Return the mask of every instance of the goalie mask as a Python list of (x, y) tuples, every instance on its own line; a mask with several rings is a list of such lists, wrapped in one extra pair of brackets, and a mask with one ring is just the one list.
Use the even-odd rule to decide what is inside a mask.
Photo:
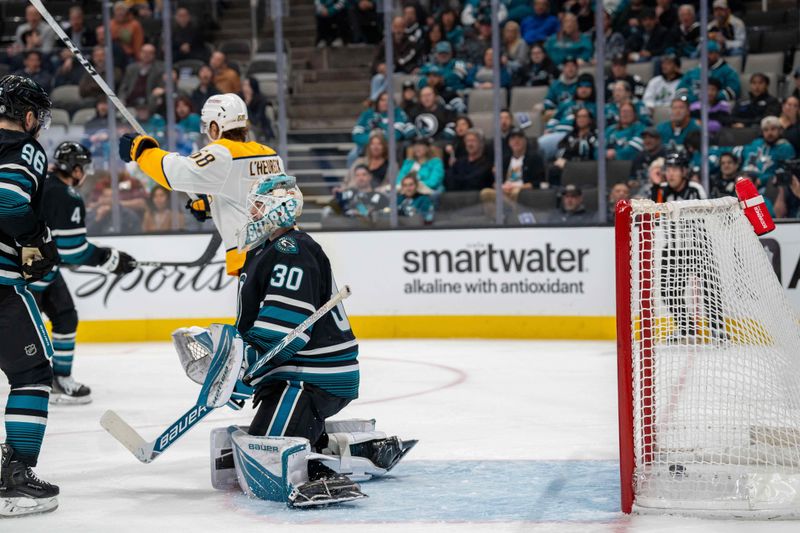
[(252, 186), (247, 198), (247, 204), (249, 223), (237, 233), (238, 249), (244, 252), (259, 246), (279, 228), (290, 228), (294, 226), (297, 218), (302, 214), (303, 196), (296, 184), (296, 177), (280, 174), (261, 178)]
[[(201, 121), (200, 132), (209, 136), (212, 141), (220, 139), (223, 132), (246, 127), (248, 122), (248, 113), (246, 104), (238, 95), (231, 93), (227, 93), (210, 97), (205, 103), (201, 111)], [(219, 129), (218, 137), (212, 138), (210, 132), (210, 127), (212, 122), (216, 123)]]

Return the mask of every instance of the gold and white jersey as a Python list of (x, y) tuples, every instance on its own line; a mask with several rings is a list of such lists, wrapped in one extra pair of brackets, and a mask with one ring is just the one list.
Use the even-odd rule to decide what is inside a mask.
[(236, 233), (249, 222), (247, 210), (247, 196), (251, 186), (262, 176), (284, 173), (283, 162), (273, 149), (255, 142), (239, 142), (220, 138), (188, 157), (155, 148), (145, 150), (137, 161), (143, 171), (162, 186), (172, 190), (212, 196), (211, 209), (212, 219), (223, 240), (226, 250), (226, 268), (229, 275), (237, 275), (244, 263), (245, 253), (238, 253)]

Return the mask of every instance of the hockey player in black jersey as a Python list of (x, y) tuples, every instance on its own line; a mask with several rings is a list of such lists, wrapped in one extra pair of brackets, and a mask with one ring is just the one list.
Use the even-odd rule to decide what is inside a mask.
[[(222, 428), (212, 431), (212, 485), (222, 489), (236, 483), (250, 496), (284, 502), (293, 507), (326, 505), (365, 497), (353, 479), (366, 480), (386, 474), (416, 443), (375, 431), (374, 420), (328, 420), (358, 396), (359, 380), (358, 345), (341, 302), (279, 351), (254, 375), (247, 388), (240, 380), (232, 390), (221, 386), (233, 400), (253, 394), (257, 412), (248, 428)], [(278, 345), (286, 336), (338, 293), (328, 258), (318, 243), (294, 226), (302, 210), (302, 196), (293, 178), (282, 174), (258, 179), (247, 198), (250, 222), (238, 233), (238, 249), (248, 253), (239, 277), (239, 302), (236, 327), (216, 325), (196, 333), (197, 340), (215, 338), (209, 351), (216, 355), (203, 379), (205, 390), (215, 372), (234, 380), (243, 375), (234, 368), (222, 373), (223, 365), (243, 363), (219, 362), (217, 353), (239, 353), (246, 369)], [(199, 361), (189, 353), (181, 356), (186, 372)]]
[(5, 409), (5, 428), (6, 442), (0, 446), (0, 517), (40, 513), (54, 510), (58, 505), (59, 487), (40, 480), (31, 470), (37, 463), (47, 421), (48, 399), (53, 377), (50, 361), (53, 349), (36, 303), (25, 283), (38, 280), (47, 274), (58, 261), (58, 252), (49, 229), (40, 217), (47, 163), (46, 155), (36, 139), (40, 130), (49, 127), (51, 102), (45, 90), (35, 82), (25, 77), (11, 75), (0, 78), (0, 340), (0, 368), (11, 386)]
[[(54, 152), (55, 170), (44, 184), (42, 217), (50, 229), (59, 253), (61, 264), (69, 266), (85, 265), (99, 267), (115, 275), (123, 275), (136, 269), (135, 261), (130, 255), (112, 248), (95, 246), (86, 239), (85, 206), (78, 189), (91, 169), (91, 154), (87, 148), (75, 142), (66, 141), (60, 144)], [(90, 388), (74, 380), (71, 375), (78, 318), (74, 303), (57, 265), (53, 270), (42, 279), (29, 285), (41, 310), (45, 313), (52, 323), (52, 339), (54, 351), (52, 363), (54, 375), (53, 389), (50, 398), (51, 403), (85, 404), (91, 401)]]

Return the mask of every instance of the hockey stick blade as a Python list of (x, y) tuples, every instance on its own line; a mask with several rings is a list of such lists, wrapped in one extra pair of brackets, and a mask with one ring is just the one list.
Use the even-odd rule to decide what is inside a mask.
[(140, 267), (144, 266), (157, 268), (173, 266), (174, 267), (194, 267), (206, 265), (212, 261), (222, 241), (220, 234), (215, 231), (204, 252), (200, 257), (192, 261), (183, 262), (155, 261), (137, 261), (135, 266)]
[[(128, 424), (115, 412), (111, 410), (107, 410), (102, 416), (100, 420), (100, 425), (135, 456), (141, 461), (146, 463), (152, 460), (147, 458), (152, 454), (148, 454), (146, 450), (148, 443)], [(152, 443), (149, 447), (152, 453)]]
[(147, 464), (155, 459), (214, 409), (201, 405), (195, 405), (164, 431), (153, 442), (147, 442), (128, 424), (117, 414), (113, 410), (106, 411), (100, 421), (102, 427), (124, 446), (140, 461)]

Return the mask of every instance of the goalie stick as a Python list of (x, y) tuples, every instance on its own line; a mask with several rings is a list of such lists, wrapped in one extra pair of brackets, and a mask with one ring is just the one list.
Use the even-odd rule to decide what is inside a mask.
[(155, 268), (172, 266), (173, 267), (191, 267), (202, 266), (211, 262), (216, 254), (217, 250), (222, 242), (220, 234), (215, 231), (212, 235), (211, 239), (202, 255), (193, 261), (182, 262), (160, 261), (136, 261), (136, 266), (146, 266)]
[[(115, 412), (111, 410), (105, 411), (100, 420), (100, 425), (133, 454), (140, 461), (146, 464), (153, 461), (175, 442), (211, 412), (214, 408), (201, 404), (196, 404), (158, 436), (155, 440), (148, 442)], [(249, 367), (244, 378), (246, 384), (248, 375), (252, 380), (252, 374), (262, 367), (309, 327), (351, 294), (349, 286), (344, 286), (337, 294), (288, 334), (273, 348)]]
[[(351, 295), (350, 287), (346, 285), (327, 302), (293, 330), (290, 334), (286, 336), (269, 352), (261, 357), (248, 368), (243, 378), (243, 382), (247, 385), (250, 386), (256, 372), (269, 362), (270, 360), (292, 342), (296, 336), (304, 331), (329, 311), (335, 307), (343, 300)], [(295, 334), (291, 339), (292, 334)]]

